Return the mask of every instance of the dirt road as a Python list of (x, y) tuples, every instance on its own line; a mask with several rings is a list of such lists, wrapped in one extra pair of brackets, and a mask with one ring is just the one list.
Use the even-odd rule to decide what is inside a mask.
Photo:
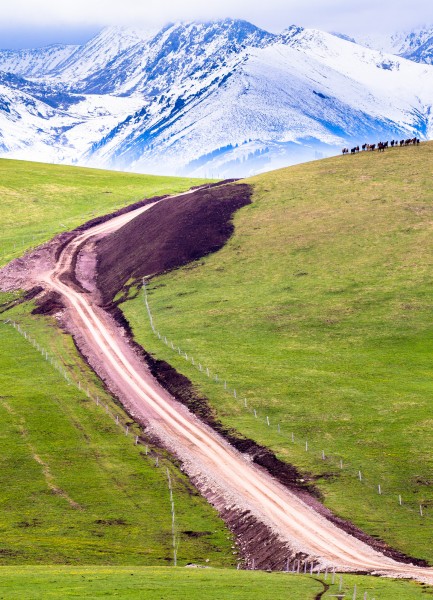
[(270, 527), (296, 551), (302, 551), (325, 566), (336, 567), (340, 570), (358, 570), (403, 577), (411, 577), (433, 584), (433, 568), (423, 568), (400, 563), (379, 553), (340, 529), (323, 517), (235, 450), (215, 432), (197, 419), (183, 406), (175, 401), (154, 379), (111, 317), (93, 302), (91, 294), (78, 291), (68, 276), (76, 254), (84, 244), (115, 231), (143, 212), (153, 208), (151, 204), (96, 226), (79, 235), (63, 248), (54, 270), (41, 275), (41, 282), (44, 286), (61, 294), (75, 329), (79, 331), (88, 349), (104, 366), (104, 370), (113, 388), (122, 391), (121, 397), (130, 413), (148, 424), (165, 445), (181, 459), (189, 475), (205, 477), (209, 486), (219, 490), (229, 504), (235, 504), (249, 511)]

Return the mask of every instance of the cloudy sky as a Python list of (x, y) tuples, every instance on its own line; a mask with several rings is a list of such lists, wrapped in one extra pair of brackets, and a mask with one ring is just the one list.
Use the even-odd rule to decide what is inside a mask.
[(267, 0), (260, 2), (253, 0), (174, 0), (14, 0), (1, 6), (0, 21), (0, 48), (18, 48), (39, 46), (57, 42), (68, 43), (82, 43), (103, 27), (113, 24), (152, 27), (179, 20), (206, 20), (230, 17), (245, 19), (270, 31), (278, 32), (293, 24), (346, 33), (354, 36), (371, 33), (387, 33), (399, 30), (406, 30), (426, 24), (433, 24), (432, 0)]

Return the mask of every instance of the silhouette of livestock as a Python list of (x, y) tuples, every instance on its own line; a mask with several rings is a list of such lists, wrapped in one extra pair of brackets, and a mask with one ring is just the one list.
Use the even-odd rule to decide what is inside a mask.
[[(386, 141), (384, 142), (381, 141), (377, 144), (372, 144), (364, 143), (362, 146), (362, 151), (373, 151), (377, 148), (378, 152), (383, 152), (390, 147), (394, 148), (411, 145), (420, 145), (420, 139), (416, 137), (411, 138), (400, 140), (400, 142), (397, 140)], [(356, 146), (350, 150), (350, 154), (354, 155), (360, 151), (360, 147)], [(342, 148), (342, 155), (349, 154), (349, 148)]]

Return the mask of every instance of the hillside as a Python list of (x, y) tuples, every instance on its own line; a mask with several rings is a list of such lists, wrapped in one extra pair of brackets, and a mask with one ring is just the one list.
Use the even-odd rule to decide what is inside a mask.
[[(313, 598), (330, 584), (330, 577), (271, 575), (222, 571), (144, 570), (135, 566), (119, 569), (113, 565), (162, 565), (172, 563), (170, 503), (165, 469), (169, 468), (173, 482), (180, 565), (194, 560), (214, 566), (234, 565), (236, 557), (231, 536), (211, 509), (201, 499), (166, 453), (141, 434), (132, 421), (101, 385), (77, 352), (71, 337), (59, 329), (56, 318), (30, 315), (34, 303), (28, 302), (2, 313), (2, 320), (14, 319), (53, 358), (53, 364), (43, 358), (32, 345), (7, 323), (0, 326), (2, 396), (0, 406), (3, 416), (1, 432), (3, 492), (0, 499), (3, 507), (1, 557), (3, 566), (0, 573), (0, 593), (12, 598), (26, 596), (87, 597), (102, 593), (106, 596), (135, 597), (139, 588), (151, 599), (168, 593), (174, 599), (201, 597), (204, 585), (210, 586), (209, 597), (258, 598), (270, 593), (276, 598), (294, 594), (298, 597)], [(71, 227), (90, 217), (88, 203), (95, 197), (95, 213), (107, 212), (137, 199), (136, 195), (141, 187), (140, 197), (188, 188), (193, 181), (157, 178), (137, 178), (126, 175), (2, 161), (1, 166), (9, 178), (2, 195), (6, 199), (3, 217), (12, 231), (11, 240), (41, 224), (45, 213), (53, 233), (59, 226), (57, 218)], [(350, 595), (354, 589), (383, 598), (419, 598), (427, 591), (424, 585), (343, 575), (342, 589)], [(198, 267), (228, 252), (232, 255), (237, 233), (226, 248), (215, 255), (186, 267)], [(33, 191), (44, 206), (32, 213), (26, 204)], [(81, 383), (81, 390), (69, 385), (54, 367), (61, 364), (70, 380)], [(78, 565), (99, 564), (105, 567), (34, 567), (33, 564), (58, 565), (71, 563)], [(129, 427), (129, 437), (115, 423), (115, 415)], [(338, 591), (340, 576), (323, 597)], [(133, 441), (135, 433), (141, 436), (143, 445), (136, 448)], [(256, 210), (256, 196), (254, 204), (241, 210), (235, 221), (247, 210)], [(3, 294), (1, 302), (13, 300), (16, 294)], [(113, 197), (105, 197), (102, 191), (113, 191)], [(146, 441), (150, 452), (142, 455)]]
[[(157, 357), (165, 360), (185, 374), (208, 400), (223, 424), (273, 449), (278, 457), (300, 468), (308, 481), (319, 487), (326, 505), (339, 515), (409, 555), (432, 561), (431, 532), (433, 513), (432, 463), (431, 402), (431, 234), (433, 143), (414, 147), (330, 159), (269, 173), (246, 181), (254, 188), (253, 202), (239, 211), (234, 218), (235, 234), (221, 251), (171, 273), (152, 279), (148, 289), (150, 310), (161, 341), (152, 334), (142, 294), (122, 306), (139, 342)], [(166, 335), (189, 359), (163, 344)], [(197, 369), (198, 361), (210, 370), (211, 379)]]
[[(171, 504), (166, 469), (172, 477), (179, 547), (179, 564), (197, 561), (228, 567), (233, 563), (230, 534), (216, 514), (198, 494), (170, 457), (138, 428), (93, 374), (56, 318), (31, 314), (36, 305), (31, 301), (13, 306), (20, 297), (19, 293), (0, 293), (1, 476), (0, 501), (2, 509), (0, 555), (0, 564), (90, 564), (167, 565), (173, 561)], [(73, 228), (93, 216), (106, 213), (150, 196), (185, 190), (199, 181), (152, 177), (2, 160), (0, 164), (1, 180), (1, 263), (66, 229)], [(47, 352), (47, 359), (10, 325), (12, 320), (20, 324), (24, 332)], [(115, 422), (116, 416), (121, 425), (131, 428), (127, 437)], [(67, 380), (55, 368), (59, 363), (65, 371)], [(142, 437), (142, 445), (134, 446), (135, 435)]]
[[(2, 396), (0, 400), (1, 489), (0, 502), (2, 507), (0, 557), (0, 565), (72, 564), (91, 565), (172, 565), (171, 508), (167, 476), (168, 468), (173, 482), (177, 533), (179, 541), (179, 564), (208, 561), (217, 566), (230, 566), (232, 562), (231, 537), (221, 521), (180, 472), (169, 456), (140, 431), (93, 375), (77, 351), (70, 336), (59, 330), (55, 318), (29, 316), (32, 306), (27, 304), (1, 315), (2, 320), (12, 319), (19, 323), (24, 331), (49, 353), (49, 362), (22, 336), (8, 324), (0, 322), (1, 378)], [(69, 379), (76, 385), (69, 384), (50, 362), (52, 358), (66, 367)], [(129, 436), (115, 424), (115, 415), (121, 422), (130, 426)], [(135, 435), (142, 437), (143, 445), (134, 446)], [(88, 398), (98, 398), (99, 406)]]
[(69, 230), (96, 216), (108, 213), (148, 197), (159, 196), (184, 191), (195, 185), (202, 184), (203, 180), (129, 174), (84, 168), (57, 166), (31, 162), (0, 159), (0, 195), (2, 211), (0, 221), (0, 266), (51, 238), (62, 231)]

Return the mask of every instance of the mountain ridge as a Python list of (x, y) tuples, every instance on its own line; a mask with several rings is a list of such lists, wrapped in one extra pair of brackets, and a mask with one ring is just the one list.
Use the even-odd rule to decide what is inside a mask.
[(0, 110), (0, 142), (2, 155), (30, 159), (36, 154), (42, 160), (155, 173), (189, 174), (196, 176), (242, 176), (339, 152), (342, 146), (391, 137), (430, 137), (432, 129), (433, 67), (359, 45), (343, 36), (291, 25), (280, 34), (270, 33), (246, 21), (227, 19), (221, 21), (177, 23), (169, 24), (157, 31), (117, 27), (106, 28), (83, 46), (54, 46), (38, 51), (0, 52), (0, 101), (4, 106), (14, 104), (14, 111)]
[(375, 35), (361, 36), (355, 41), (371, 49), (393, 54), (406, 58), (415, 62), (432, 64), (433, 48), (433, 25), (425, 25), (416, 29), (407, 31), (398, 32), (388, 35)]

